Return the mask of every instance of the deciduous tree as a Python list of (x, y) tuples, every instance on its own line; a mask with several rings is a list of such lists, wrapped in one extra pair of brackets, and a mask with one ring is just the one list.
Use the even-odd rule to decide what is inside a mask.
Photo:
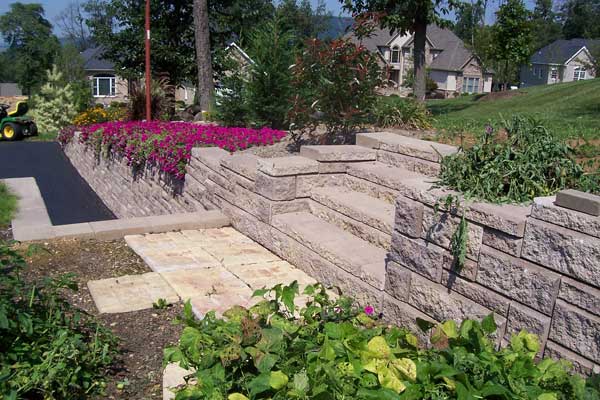
[(193, 5), (195, 32), (196, 57), (197, 63), (199, 103), (203, 111), (208, 111), (212, 109), (213, 102), (214, 88), (210, 41), (209, 22), (208, 4), (207, 0), (194, 0)]
[(4, 57), (6, 61), (14, 64), (14, 77), (25, 94), (30, 94), (39, 88), (45, 80), (45, 71), (50, 68), (59, 49), (59, 41), (52, 32), (52, 24), (45, 18), (43, 7), (39, 4), (23, 4), (18, 2), (10, 5), (10, 10), (0, 17), (0, 32), (9, 46)]

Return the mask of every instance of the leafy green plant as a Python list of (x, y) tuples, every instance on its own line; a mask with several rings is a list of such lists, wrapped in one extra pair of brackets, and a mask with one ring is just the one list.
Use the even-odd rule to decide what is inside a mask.
[(26, 266), (23, 256), (4, 243), (0, 241), (0, 393), (7, 399), (64, 399), (83, 398), (90, 394), (102, 393), (104, 385), (103, 371), (112, 363), (116, 345), (116, 338), (84, 312), (70, 305), (60, 294), (65, 290), (78, 290), (72, 275), (65, 275), (55, 279), (49, 278), (34, 283), (26, 282), (21, 278), (21, 272)]
[(17, 201), (16, 197), (11, 193), (9, 192), (8, 188), (4, 183), (0, 182), (0, 227), (10, 224), (13, 214), (16, 209)]
[(516, 116), (512, 120), (503, 122), (503, 130), (495, 131), (490, 125), (475, 145), (456, 154), (442, 159), (441, 183), (459, 191), (470, 197), (474, 197), (493, 202), (527, 202), (538, 196), (548, 196), (564, 188), (573, 188), (591, 192), (600, 192), (600, 172), (585, 172), (583, 167), (575, 161), (573, 150), (565, 143), (555, 138), (535, 119)]
[(291, 107), (288, 117), (293, 140), (299, 145), (308, 136), (315, 135), (320, 124), (325, 127), (325, 133), (316, 139), (325, 144), (352, 142), (354, 130), (366, 123), (370, 112), (377, 98), (375, 89), (381, 82), (381, 75), (376, 56), (366, 49), (347, 40), (334, 40), (328, 43), (314, 39), (307, 41), (303, 52), (298, 58), (292, 69), (292, 87), (295, 93), (291, 101)]
[(158, 298), (157, 301), (152, 304), (152, 305), (154, 309), (165, 309), (169, 307), (170, 305), (170, 304), (167, 300), (163, 298)]
[(420, 347), (417, 337), (405, 329), (381, 323), (373, 307), (359, 308), (348, 298), (342, 296), (332, 301), (322, 285), (307, 286), (303, 292), (304, 307), (296, 306), (299, 285), (295, 282), (288, 286), (281, 285), (255, 292), (262, 300), (249, 309), (237, 306), (225, 312), (221, 320), (211, 311), (201, 320), (194, 319), (189, 301), (185, 306), (182, 322), (186, 325), (177, 346), (165, 349), (165, 362), (175, 362), (194, 371), (188, 378), (186, 386), (177, 391), (176, 399), (246, 400), (267, 399), (371, 399), (375, 400), (442, 399), (523, 399), (532, 400), (555, 399), (592, 399), (600, 393), (588, 382), (568, 372), (568, 363), (549, 360), (535, 361), (540, 346), (535, 335), (522, 332), (512, 338), (507, 348), (498, 351), (494, 336), (497, 328), (492, 314), (481, 321), (465, 320), (459, 325), (453, 320), (436, 325), (419, 321), (424, 330), (431, 331), (432, 348)]
[(379, 98), (373, 110), (372, 116), (374, 124), (382, 128), (394, 127), (423, 130), (432, 128), (431, 121), (431, 115), (424, 104), (413, 99), (408, 98), (390, 97), (384, 98)]

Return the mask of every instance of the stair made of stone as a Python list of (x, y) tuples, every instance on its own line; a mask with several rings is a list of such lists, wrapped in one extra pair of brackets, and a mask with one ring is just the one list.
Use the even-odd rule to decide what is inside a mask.
[(360, 238), (386, 250), (389, 249), (394, 222), (395, 210), (394, 205), (365, 193), (352, 190), (346, 187), (330, 187), (315, 188), (311, 193), (311, 199), (310, 206), (312, 214)]
[(295, 212), (273, 216), (272, 225), (311, 250), (326, 260), (379, 290), (383, 290), (385, 283), (385, 262), (387, 251), (368, 242), (343, 229), (308, 212)]

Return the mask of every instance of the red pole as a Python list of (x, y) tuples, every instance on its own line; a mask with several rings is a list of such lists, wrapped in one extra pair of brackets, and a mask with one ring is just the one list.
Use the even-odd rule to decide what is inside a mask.
[(150, 56), (150, 0), (146, 0), (145, 13), (145, 88), (146, 110), (146, 120), (151, 122), (151, 79)]

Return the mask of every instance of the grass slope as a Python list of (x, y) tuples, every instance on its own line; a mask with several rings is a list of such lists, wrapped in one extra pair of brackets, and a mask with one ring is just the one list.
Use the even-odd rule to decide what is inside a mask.
[(5, 184), (0, 182), (0, 227), (10, 224), (13, 214), (16, 208), (16, 197), (9, 192)]
[(463, 131), (472, 133), (481, 132), (483, 128), (488, 122), (495, 123), (501, 122), (503, 118), (508, 119), (517, 114), (535, 117), (548, 129), (558, 137), (566, 139), (583, 138), (587, 140), (600, 139), (600, 78), (598, 79), (560, 84), (531, 87), (519, 90), (522, 94), (517, 95), (507, 98), (485, 101), (480, 100), (481, 95), (464, 96), (455, 99), (433, 100), (428, 101), (428, 107), (435, 119), (434, 127), (440, 130), (446, 130), (450, 133)]

